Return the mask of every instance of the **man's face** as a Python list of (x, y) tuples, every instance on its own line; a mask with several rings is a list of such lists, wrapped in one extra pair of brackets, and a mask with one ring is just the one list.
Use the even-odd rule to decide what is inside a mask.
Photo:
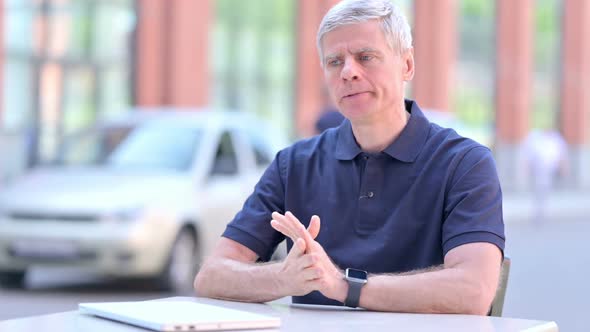
[(324, 75), (332, 99), (346, 117), (354, 121), (378, 119), (380, 114), (391, 111), (403, 103), (403, 94), (404, 82), (412, 79), (414, 70), (412, 50), (408, 50), (400, 54), (390, 48), (378, 20), (361, 23), (341, 26), (325, 34), (322, 39)]

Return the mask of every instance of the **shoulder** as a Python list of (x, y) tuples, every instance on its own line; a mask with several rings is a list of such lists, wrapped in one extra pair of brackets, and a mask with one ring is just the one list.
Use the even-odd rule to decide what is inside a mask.
[(426, 144), (427, 151), (432, 152), (436, 152), (447, 159), (456, 161), (467, 161), (473, 159), (492, 158), (491, 150), (486, 146), (481, 144), (470, 138), (462, 136), (453, 129), (451, 128), (444, 128), (434, 123), (430, 123), (430, 129)]
[(338, 133), (337, 128), (331, 128), (316, 136), (300, 140), (296, 142), (279, 152), (279, 156), (280, 162), (285, 162), (289, 163), (295, 161), (302, 161), (306, 160), (309, 161), (321, 156), (327, 156), (333, 154), (335, 149)]
[(447, 181), (447, 186), (451, 186), (459, 180), (469, 178), (480, 179), (486, 182), (499, 182), (495, 162), (491, 150), (487, 147), (479, 143), (474, 140), (460, 135), (454, 130), (450, 128), (444, 128), (434, 123), (430, 123), (430, 131), (420, 158), (423, 165), (431, 165), (430, 169), (436, 174)]

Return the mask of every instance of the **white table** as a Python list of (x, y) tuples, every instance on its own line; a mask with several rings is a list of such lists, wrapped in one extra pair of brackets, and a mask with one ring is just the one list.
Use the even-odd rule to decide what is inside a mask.
[[(447, 331), (458, 332), (465, 331), (494, 332), (513, 331), (558, 332), (558, 328), (556, 322), (539, 321), (499, 317), (460, 315), (385, 313), (360, 310), (349, 310), (345, 308), (309, 306), (303, 307), (290, 305), (286, 298), (266, 304), (254, 304), (188, 297), (174, 297), (166, 300), (191, 301), (216, 305), (257, 313), (281, 317), (281, 331), (349, 331), (353, 332), (370, 331)], [(0, 332), (30, 332), (34, 331), (91, 332), (116, 332), (149, 331), (144, 329), (78, 313), (77, 311), (70, 311), (61, 313), (23, 318), (0, 322)]]

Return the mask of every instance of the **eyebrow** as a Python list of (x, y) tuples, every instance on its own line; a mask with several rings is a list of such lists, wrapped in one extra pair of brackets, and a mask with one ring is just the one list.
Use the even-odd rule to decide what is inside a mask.
[(353, 54), (366, 53), (382, 53), (378, 50), (373, 48), (367, 47), (356, 50), (356, 51), (353, 52)]

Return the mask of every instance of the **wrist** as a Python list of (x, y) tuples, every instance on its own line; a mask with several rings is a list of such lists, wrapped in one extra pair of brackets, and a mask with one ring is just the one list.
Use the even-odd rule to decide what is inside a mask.
[(347, 295), (344, 301), (344, 304), (349, 307), (353, 307), (354, 308), (359, 307), (360, 303), (361, 292), (363, 288), (368, 282), (368, 275), (367, 271), (360, 270), (352, 268), (347, 268), (345, 274), (345, 278), (348, 285), (348, 290)]
[(343, 303), (345, 302), (348, 292), (348, 290), (349, 286), (347, 281), (345, 280), (343, 274), (337, 283), (337, 285), (334, 300)]
[(269, 283), (273, 285), (273, 293), (278, 297), (283, 297), (292, 295), (289, 289), (290, 284), (287, 279), (283, 267), (283, 262), (279, 262), (277, 263), (268, 265), (271, 269), (271, 283)]

